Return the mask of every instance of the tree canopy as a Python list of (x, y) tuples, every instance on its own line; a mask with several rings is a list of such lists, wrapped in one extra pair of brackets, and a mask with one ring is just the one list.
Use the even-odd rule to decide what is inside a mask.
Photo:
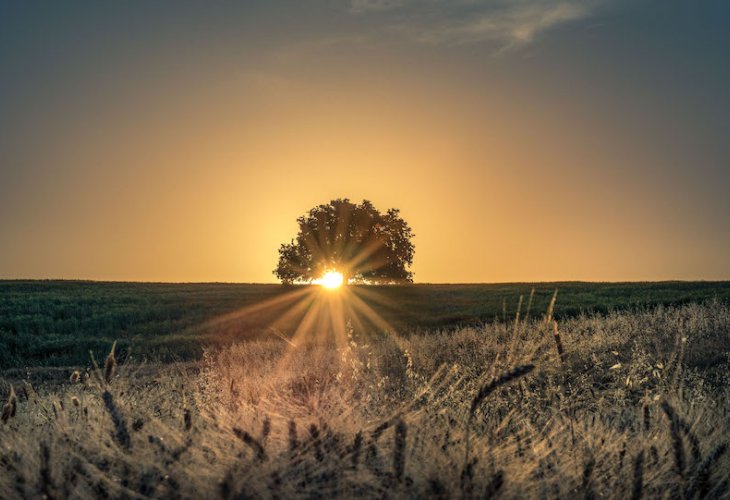
[(331, 270), (342, 273), (345, 282), (383, 284), (412, 282), (413, 274), (409, 269), (412, 263), (415, 248), (411, 240), (414, 236), (410, 227), (399, 215), (399, 210), (392, 208), (383, 213), (379, 212), (370, 201), (364, 200), (357, 205), (346, 198), (331, 201), (313, 208), (306, 214), (298, 218), (299, 232), (290, 243), (282, 244), (279, 249), (279, 261), (274, 273), (283, 283), (307, 282), (321, 277)]

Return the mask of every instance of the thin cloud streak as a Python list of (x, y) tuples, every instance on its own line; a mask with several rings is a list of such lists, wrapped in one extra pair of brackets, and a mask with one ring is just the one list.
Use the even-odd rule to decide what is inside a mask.
[(421, 43), (453, 45), (484, 42), (495, 44), (502, 50), (523, 46), (532, 42), (542, 33), (560, 25), (590, 17), (607, 0), (464, 0), (458, 1), (436, 0), (351, 0), (351, 11), (358, 15), (380, 16), (387, 26), (409, 38)]
[(408, 0), (351, 0), (351, 8), (353, 12), (384, 11), (400, 7), (408, 3), (414, 3), (413, 1), (409, 2)]

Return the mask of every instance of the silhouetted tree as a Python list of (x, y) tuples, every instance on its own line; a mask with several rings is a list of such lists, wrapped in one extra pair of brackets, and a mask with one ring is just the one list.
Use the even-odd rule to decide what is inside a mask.
[(282, 244), (279, 250), (279, 263), (273, 273), (285, 284), (319, 278), (328, 271), (336, 271), (342, 273), (345, 282), (378, 283), (397, 283), (412, 282), (413, 273), (407, 269), (412, 265), (414, 246), (411, 240), (414, 236), (410, 227), (399, 215), (399, 209), (390, 209), (384, 213), (379, 212), (370, 201), (365, 200), (360, 204), (355, 204), (346, 199), (338, 199), (313, 208), (305, 215), (297, 219), (299, 231), (295, 239), (287, 244)]

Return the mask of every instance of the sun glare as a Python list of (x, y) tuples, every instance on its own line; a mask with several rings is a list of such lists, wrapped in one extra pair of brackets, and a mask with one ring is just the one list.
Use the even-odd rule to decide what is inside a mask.
[(319, 283), (324, 287), (330, 289), (335, 289), (340, 287), (343, 283), (343, 275), (340, 273), (335, 271), (331, 271), (324, 274)]

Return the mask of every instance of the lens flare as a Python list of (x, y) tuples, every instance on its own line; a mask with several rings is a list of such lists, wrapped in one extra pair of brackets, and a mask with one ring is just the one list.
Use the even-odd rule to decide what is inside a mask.
[(335, 289), (340, 287), (343, 283), (343, 275), (340, 273), (335, 271), (331, 271), (324, 274), (320, 281), (321, 286), (330, 289)]

